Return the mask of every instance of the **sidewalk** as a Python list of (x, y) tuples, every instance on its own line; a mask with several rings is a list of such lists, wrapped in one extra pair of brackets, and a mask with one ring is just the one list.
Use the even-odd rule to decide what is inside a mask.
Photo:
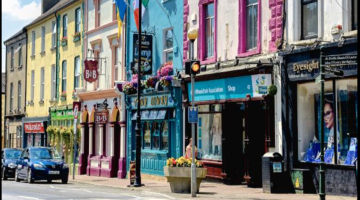
[[(209, 199), (229, 199), (233, 200), (235, 199), (264, 200), (309, 200), (318, 200), (320, 195), (314, 194), (267, 194), (263, 193), (262, 188), (249, 188), (245, 185), (235, 185), (237, 186), (225, 185), (220, 183), (202, 182), (200, 188), (200, 193), (198, 194), (196, 199), (202, 200)], [(192, 199), (190, 194), (182, 194), (172, 193), (170, 189), (169, 183), (162, 181), (149, 180), (146, 176), (146, 178), (142, 177), (142, 182), (146, 186), (138, 188), (131, 187), (127, 187), (130, 183), (129, 179), (108, 178), (96, 177), (84, 175), (76, 175), (74, 180), (70, 176), (69, 182), (73, 182), (103, 186), (121, 188), (135, 191), (136, 190), (151, 192), (155, 193), (159, 193), (175, 198)], [(326, 198), (328, 200), (356, 200), (358, 197), (333, 196), (327, 195)]]

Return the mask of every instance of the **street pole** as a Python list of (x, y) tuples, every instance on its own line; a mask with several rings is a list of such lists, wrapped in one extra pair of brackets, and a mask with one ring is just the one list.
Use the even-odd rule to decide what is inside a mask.
[[(191, 195), (192, 197), (196, 197), (197, 187), (196, 173), (195, 154), (195, 123), (192, 123), (191, 127), (192, 147), (192, 155), (191, 174)], [(192, 104), (192, 109), (194, 112), (194, 102), (195, 104), (194, 95), (194, 89), (195, 75), (193, 74), (191, 74), (191, 86)], [(191, 60), (194, 60), (194, 40), (191, 40)]]
[[(322, 47), (320, 49), (320, 70), (321, 82), (320, 105), (321, 111), (320, 128), (320, 132), (321, 144), (320, 148), (321, 150), (321, 154), (320, 159), (321, 157), (320, 166), (320, 185), (319, 190), (320, 200), (325, 200), (325, 179), (324, 160), (324, 90), (325, 72), (324, 67), (322, 61), (323, 54)], [(336, 134), (335, 132), (335, 136), (336, 138)]]
[(75, 178), (75, 163), (76, 159), (77, 145), (77, 130), (76, 126), (77, 122), (77, 119), (74, 119), (74, 137), (75, 135), (74, 142), (75, 147), (74, 150), (73, 165), (73, 181)]
[(140, 160), (141, 158), (141, 138), (140, 136), (141, 132), (140, 123), (141, 125), (140, 110), (140, 95), (141, 81), (140, 83), (141, 76), (141, 72), (140, 74), (141, 68), (141, 36), (142, 30), (141, 32), (142, 10), (142, 6), (140, 2), (139, 4), (139, 20), (138, 24), (139, 28), (138, 33), (138, 68), (137, 73), (138, 77), (137, 82), (137, 117), (135, 130), (136, 132), (136, 153), (135, 180), (134, 187), (140, 187), (142, 186), (141, 181), (141, 174), (140, 176), (141, 164)]

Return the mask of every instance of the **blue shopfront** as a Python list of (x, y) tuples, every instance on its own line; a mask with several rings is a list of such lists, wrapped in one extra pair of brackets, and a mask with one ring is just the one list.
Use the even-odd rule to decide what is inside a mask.
[[(198, 149), (198, 157), (204, 164), (207, 169), (207, 178), (222, 182), (226, 184), (240, 184), (246, 181), (250, 187), (261, 187), (261, 157), (272, 148), (275, 147), (274, 136), (274, 100), (273, 96), (269, 94), (272, 83), (272, 70), (268, 69), (260, 71), (256, 68), (251, 71), (235, 71), (227, 74), (221, 73), (197, 77), (194, 90), (195, 104), (198, 108), (198, 119), (195, 142)], [(192, 98), (191, 91), (191, 84), (188, 79), (185, 79), (184, 90), (185, 107), (189, 106)], [(185, 127), (185, 140), (186, 146), (191, 135), (191, 127), (186, 118)]]
[[(141, 109), (141, 158), (141, 173), (164, 176), (163, 168), (166, 164), (166, 160), (171, 157), (179, 157), (183, 155), (183, 139), (182, 116), (183, 116), (181, 100), (181, 88), (177, 87), (173, 87), (170, 91), (157, 92), (149, 94), (142, 94), (140, 99)], [(128, 95), (126, 103), (127, 105), (127, 137), (128, 148), (127, 161), (127, 168), (129, 171), (129, 162), (136, 159), (135, 152), (136, 148), (135, 129), (136, 123), (137, 95)]]

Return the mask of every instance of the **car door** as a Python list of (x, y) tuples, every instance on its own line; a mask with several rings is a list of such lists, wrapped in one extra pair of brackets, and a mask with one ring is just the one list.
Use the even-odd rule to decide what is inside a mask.
[(27, 169), (26, 167), (28, 160), (29, 156), (28, 152), (30, 151), (27, 149), (25, 149), (22, 153), (20, 160), (19, 158), (18, 171), (18, 176), (22, 178), (26, 177), (27, 173)]

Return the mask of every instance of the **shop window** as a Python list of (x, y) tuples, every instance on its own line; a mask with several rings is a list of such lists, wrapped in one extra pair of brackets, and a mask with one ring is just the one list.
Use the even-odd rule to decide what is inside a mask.
[(159, 126), (160, 124), (156, 122), (153, 122), (152, 125), (152, 138), (153, 142), (152, 145), (153, 143), (152, 149), (159, 150), (160, 148), (160, 128)]
[(307, 39), (316, 38), (318, 35), (318, 1), (316, 0), (302, 0), (301, 3), (301, 18), (302, 22), (301, 23), (302, 27), (301, 36), (302, 39)]
[(197, 137), (198, 153), (199, 151), (198, 157), (201, 159), (222, 160), (222, 124), (221, 105), (217, 104), (211, 105), (205, 105), (199, 106), (199, 115), (198, 128)]
[(165, 121), (164, 120), (161, 124), (160, 130), (162, 139), (161, 142), (162, 140), (162, 146), (161, 144), (162, 150), (167, 150), (169, 146), (168, 142), (169, 134), (169, 122)]
[(150, 149), (151, 147), (151, 133), (150, 122), (144, 122), (143, 127), (143, 132), (144, 148), (146, 149)]
[(297, 98), (298, 103), (297, 107), (298, 117), (298, 160), (308, 162), (320, 162), (320, 120), (324, 120), (324, 139), (325, 149), (324, 154), (325, 163), (331, 164), (352, 165), (357, 154), (357, 120), (357, 79), (344, 79), (346, 80), (326, 81), (325, 83), (324, 118), (321, 117), (320, 96), (319, 86), (312, 83), (299, 84)]

